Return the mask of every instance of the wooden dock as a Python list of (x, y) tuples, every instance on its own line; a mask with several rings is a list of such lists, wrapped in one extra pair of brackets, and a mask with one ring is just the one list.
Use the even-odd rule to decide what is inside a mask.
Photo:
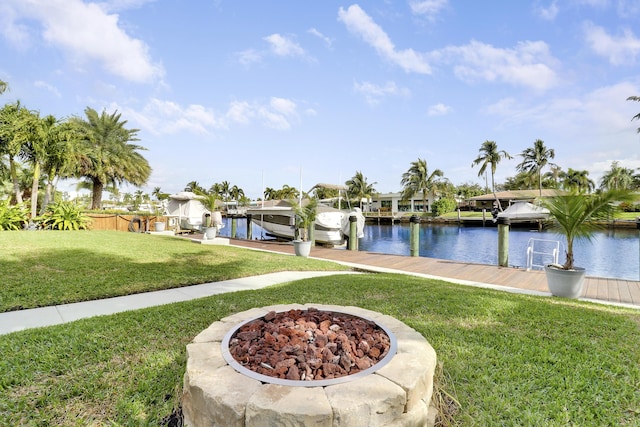
[[(340, 248), (327, 248), (316, 246), (311, 250), (311, 257), (370, 267), (378, 269), (387, 269), (432, 276), (443, 279), (512, 288), (548, 294), (548, 289), (544, 272), (539, 270), (527, 270), (522, 268), (504, 267), (472, 263), (450, 261), (424, 257), (415, 257), (359, 251), (351, 251)], [(640, 282), (627, 280), (602, 278), (587, 276), (583, 298), (640, 308)], [(256, 249), (293, 254), (293, 247), (292, 243), (269, 241), (230, 239), (231, 245)]]

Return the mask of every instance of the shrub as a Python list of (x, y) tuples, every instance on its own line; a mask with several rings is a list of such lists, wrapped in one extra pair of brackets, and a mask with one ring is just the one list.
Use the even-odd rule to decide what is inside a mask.
[(28, 221), (28, 211), (26, 205), (22, 204), (14, 205), (9, 205), (9, 198), (0, 202), (0, 230), (21, 230)]
[(87, 215), (83, 214), (81, 209), (77, 204), (67, 201), (61, 201), (48, 205), (46, 211), (42, 216), (38, 218), (42, 227), (46, 229), (61, 230), (79, 230), (86, 229), (89, 227), (91, 220)]
[(445, 199), (440, 199), (434, 202), (431, 207), (433, 216), (439, 216), (449, 212), (455, 211), (457, 207), (457, 203), (454, 199), (444, 198)]

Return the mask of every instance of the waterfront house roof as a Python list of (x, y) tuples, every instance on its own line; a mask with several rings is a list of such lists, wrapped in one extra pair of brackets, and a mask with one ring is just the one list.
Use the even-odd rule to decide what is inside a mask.
[(494, 193), (488, 193), (483, 195), (472, 197), (468, 200), (481, 202), (484, 201), (493, 201), (497, 198), (504, 201), (509, 200), (529, 200), (539, 198), (552, 197), (563, 193), (562, 191), (555, 189), (542, 189), (542, 196), (540, 196), (540, 189), (535, 189), (533, 190), (516, 190), (502, 191)]

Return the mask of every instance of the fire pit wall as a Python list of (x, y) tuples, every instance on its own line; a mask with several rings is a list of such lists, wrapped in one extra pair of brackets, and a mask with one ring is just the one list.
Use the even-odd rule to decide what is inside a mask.
[[(222, 319), (200, 333), (187, 347), (187, 365), (184, 380), (183, 409), (185, 425), (194, 427), (207, 426), (251, 427), (283, 425), (294, 426), (391, 426), (429, 426), (434, 424), (435, 410), (430, 404), (433, 390), (433, 379), (436, 363), (436, 353), (429, 343), (416, 331), (393, 317), (361, 308), (314, 304), (299, 305), (295, 304), (252, 309)], [(281, 312), (295, 309), (306, 310), (310, 308), (345, 313), (371, 320), (391, 331), (397, 341), (397, 353), (380, 369), (368, 375), (332, 385), (314, 386), (312, 381), (304, 387), (262, 382), (237, 371), (224, 360), (222, 343), (227, 333), (243, 322), (263, 316), (272, 311)]]

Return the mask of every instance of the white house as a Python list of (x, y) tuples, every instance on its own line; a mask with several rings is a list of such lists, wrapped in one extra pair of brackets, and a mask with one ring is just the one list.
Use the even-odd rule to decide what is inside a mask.
[[(423, 212), (422, 192), (415, 195), (410, 200), (404, 201), (402, 199), (401, 193), (385, 193), (383, 194), (377, 194), (372, 197), (369, 207), (369, 209), (364, 211), (379, 213), (388, 212), (392, 215), (404, 212)], [(430, 193), (426, 201), (427, 207), (427, 212), (431, 212), (431, 206), (434, 201), (434, 195)]]

